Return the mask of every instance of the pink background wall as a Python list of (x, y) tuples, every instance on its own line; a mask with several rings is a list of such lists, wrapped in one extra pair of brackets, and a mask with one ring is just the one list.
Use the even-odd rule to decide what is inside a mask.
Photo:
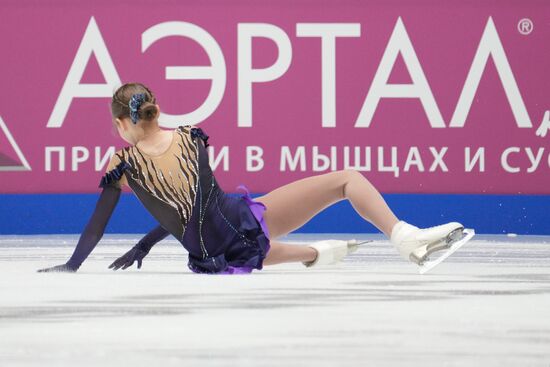
[[(239, 183), (245, 183), (252, 192), (265, 192), (297, 179), (330, 171), (313, 171), (313, 146), (326, 155), (334, 145), (337, 153), (336, 168), (343, 169), (343, 146), (371, 147), (371, 170), (362, 172), (383, 192), (550, 194), (550, 135), (536, 136), (546, 110), (550, 110), (550, 47), (550, 7), (546, 1), (479, 1), (465, 2), (415, 1), (280, 1), (275, 4), (265, 1), (210, 1), (159, 1), (155, 3), (93, 1), (93, 5), (72, 1), (2, 1), (0, 31), (3, 46), (0, 61), (0, 193), (96, 192), (104, 167), (96, 171), (94, 148), (100, 147), (102, 156), (108, 147), (122, 148), (127, 143), (111, 134), (110, 95), (73, 98), (59, 128), (47, 126), (90, 22), (96, 23), (120, 82), (139, 81), (151, 87), (163, 112), (182, 115), (196, 110), (209, 94), (211, 80), (166, 80), (166, 66), (207, 66), (211, 63), (204, 49), (194, 39), (174, 36), (160, 39), (142, 52), (142, 34), (151, 27), (167, 22), (190, 22), (213, 36), (224, 56), (226, 81), (222, 99), (211, 114), (201, 121), (181, 121), (182, 125), (191, 123), (204, 129), (216, 155), (222, 147), (229, 146), (229, 171), (218, 165), (214, 172), (223, 189), (231, 193)], [(369, 127), (356, 127), (357, 119), (399, 18), (401, 19), (442, 118), (445, 128), (432, 128), (419, 98), (381, 98)], [(238, 24), (267, 23), (282, 29), (290, 41), (292, 52), (289, 68), (275, 80), (252, 84), (252, 127), (239, 126), (238, 105)], [(492, 56), (486, 64), (463, 128), (449, 126), (475, 55), (490, 19), (492, 19), (532, 127), (519, 128)], [(321, 89), (321, 37), (297, 37), (297, 23), (358, 23), (360, 36), (336, 38), (335, 127), (323, 127)], [(268, 68), (281, 56), (273, 40), (256, 36), (252, 41), (252, 68)], [(280, 171), (281, 146), (305, 147), (306, 171)], [(93, 53), (86, 61), (80, 85), (106, 84), (109, 93), (117, 86), (108, 83)], [(470, 173), (465, 170), (464, 147), (485, 148), (485, 170), (481, 173), (477, 164)], [(256, 172), (246, 171), (246, 146), (254, 144), (263, 148), (264, 167)], [(403, 57), (397, 56), (388, 84), (413, 83)], [(377, 147), (384, 147), (384, 166), (389, 164), (391, 147), (396, 147), (399, 175), (379, 169)], [(46, 169), (46, 147), (61, 146), (66, 150), (65, 171), (58, 170), (58, 155), (54, 154), (50, 171)], [(403, 172), (411, 147), (417, 147), (425, 170), (419, 173), (418, 164)], [(447, 146), (443, 159), (448, 170), (428, 171), (434, 160), (430, 147), (438, 151)], [(91, 153), (73, 172), (71, 152), (74, 146)], [(505, 161), (519, 172), (508, 172), (502, 164), (504, 150), (515, 147)], [(533, 29), (517, 27), (522, 18), (530, 19)], [(526, 150), (533, 153), (533, 165)], [(31, 170), (24, 168), (23, 156)]]

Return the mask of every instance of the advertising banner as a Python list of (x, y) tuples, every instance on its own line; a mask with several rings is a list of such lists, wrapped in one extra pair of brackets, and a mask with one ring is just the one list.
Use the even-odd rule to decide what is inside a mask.
[(0, 63), (0, 193), (95, 193), (112, 153), (128, 144), (113, 133), (109, 107), (114, 89), (126, 82), (142, 82), (154, 92), (161, 110), (160, 125), (169, 130), (185, 124), (201, 127), (209, 136), (211, 165), (222, 188), (231, 193), (242, 182), (253, 192), (266, 192), (298, 179), (341, 169), (358, 169), (384, 193), (550, 194), (550, 46), (550, 4), (546, 1), (482, 1), (452, 2), (430, 1), (159, 1), (150, 3), (137, 1), (20, 1), (1, 1), (0, 35), (3, 47)]

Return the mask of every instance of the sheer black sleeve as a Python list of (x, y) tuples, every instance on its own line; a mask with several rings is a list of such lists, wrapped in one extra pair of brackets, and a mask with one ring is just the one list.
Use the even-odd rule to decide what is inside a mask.
[(121, 189), (112, 185), (105, 185), (98, 199), (94, 212), (80, 237), (76, 247), (71, 257), (68, 261), (66, 265), (76, 270), (89, 255), (103, 236), (105, 228), (119, 200), (121, 193)]
[(170, 233), (160, 225), (154, 228), (149, 232), (140, 240), (136, 246), (141, 250), (148, 253), (153, 246), (168, 236)]

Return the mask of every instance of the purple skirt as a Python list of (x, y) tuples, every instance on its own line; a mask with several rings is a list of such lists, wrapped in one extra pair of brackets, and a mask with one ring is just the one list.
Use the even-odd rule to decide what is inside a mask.
[[(241, 233), (246, 235), (249, 240), (253, 241), (245, 245), (240, 241), (235, 241), (235, 245), (230, 246), (224, 253), (208, 260), (213, 262), (210, 266), (217, 267), (227, 265), (224, 270), (213, 272), (206, 272), (202, 269), (210, 265), (201, 264), (199, 259), (195, 259), (189, 265), (191, 270), (198, 273), (217, 274), (245, 274), (250, 273), (255, 269), (261, 270), (263, 267), (263, 261), (270, 249), (269, 232), (263, 216), (266, 206), (262, 203), (252, 199), (248, 190), (245, 185), (241, 184), (236, 188), (244, 190), (245, 194), (241, 196), (239, 200), (243, 200), (249, 210), (245, 210), (241, 216), (240, 229)], [(194, 266), (195, 263), (200, 266)]]

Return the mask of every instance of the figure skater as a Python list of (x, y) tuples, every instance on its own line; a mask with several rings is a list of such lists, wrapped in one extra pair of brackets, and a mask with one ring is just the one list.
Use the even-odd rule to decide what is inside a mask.
[(164, 130), (159, 127), (160, 108), (152, 92), (142, 83), (126, 83), (116, 90), (111, 101), (113, 124), (121, 138), (130, 144), (113, 155), (99, 185), (102, 189), (95, 208), (69, 260), (64, 264), (39, 270), (43, 272), (57, 271), (75, 272), (99, 242), (121, 194), (121, 186), (127, 185), (159, 224), (148, 233), (130, 250), (111, 264), (110, 269), (128, 268), (136, 261), (138, 269), (154, 244), (172, 234), (188, 252), (188, 268), (195, 273), (220, 274), (250, 273), (254, 269), (262, 270), (263, 266), (291, 262), (301, 262), (307, 268), (339, 262), (348, 254), (356, 250), (359, 243), (355, 240), (322, 240), (305, 246), (278, 242), (277, 238), (296, 230), (325, 208), (346, 198), (360, 216), (371, 223), (387, 236), (404, 259), (422, 265), (430, 253), (448, 249), (453, 242), (462, 237), (464, 228), (460, 223), (453, 222), (425, 229), (421, 229), (398, 219), (372, 184), (358, 170), (346, 169), (308, 177), (289, 183), (253, 200), (244, 184), (236, 188), (245, 192), (240, 197), (228, 196), (218, 184), (209, 164), (207, 149), (209, 136), (200, 128), (185, 124), (173, 130)]

